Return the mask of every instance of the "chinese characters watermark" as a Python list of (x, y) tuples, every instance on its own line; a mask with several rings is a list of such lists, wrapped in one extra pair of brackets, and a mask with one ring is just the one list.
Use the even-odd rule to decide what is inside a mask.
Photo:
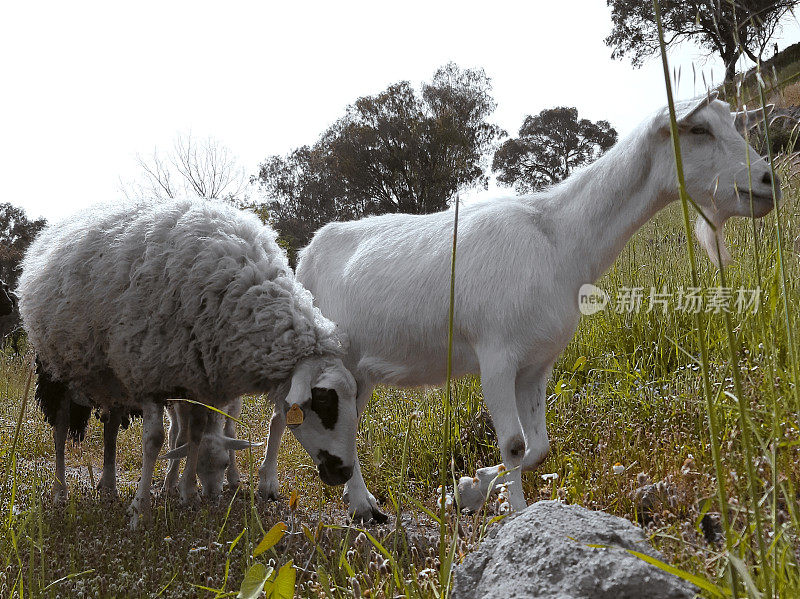
[(753, 288), (707, 287), (709, 288), (679, 286), (676, 291), (668, 291), (666, 287), (659, 289), (655, 287), (621, 287), (616, 291), (613, 300), (607, 292), (591, 284), (587, 284), (580, 287), (578, 301), (581, 314), (590, 315), (602, 311), (610, 304), (616, 313), (648, 313), (656, 311), (665, 314), (671, 309), (675, 311), (695, 314), (703, 312), (717, 314), (725, 313), (754, 314), (760, 309), (763, 292), (760, 287)]

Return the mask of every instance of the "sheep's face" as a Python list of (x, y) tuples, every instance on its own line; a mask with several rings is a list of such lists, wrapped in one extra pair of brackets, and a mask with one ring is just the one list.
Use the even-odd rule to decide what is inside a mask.
[[(763, 217), (774, 208), (771, 170), (768, 163), (744, 138), (741, 133), (758, 122), (763, 116), (762, 110), (731, 112), (728, 104), (716, 99), (716, 93), (699, 101), (679, 103), (676, 112), (683, 166), (687, 191), (719, 233), (721, 258), (724, 263), (730, 259), (721, 234), (723, 223), (732, 216), (744, 216)], [(669, 135), (668, 115), (662, 114), (659, 118), (659, 131), (661, 138), (662, 163), (674, 165), (664, 183), (667, 189), (675, 189), (675, 162)], [(717, 262), (715, 233), (702, 217), (697, 227), (697, 236), (712, 259)], [(777, 199), (780, 199), (780, 185), (776, 175)]]
[(355, 443), (357, 430), (356, 393), (356, 382), (339, 358), (309, 358), (300, 363), (293, 373), (290, 390), (282, 406), (287, 420), (287, 425), (317, 466), (321, 480), (327, 484), (338, 485), (345, 483), (352, 475), (355, 459)]

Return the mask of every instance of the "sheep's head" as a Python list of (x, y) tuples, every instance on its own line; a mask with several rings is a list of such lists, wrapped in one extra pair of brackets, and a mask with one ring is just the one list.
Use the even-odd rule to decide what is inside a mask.
[(311, 357), (300, 362), (293, 372), (289, 392), (278, 407), (284, 411), (287, 425), (317, 466), (321, 480), (327, 484), (338, 485), (345, 483), (352, 475), (355, 459), (355, 443), (357, 430), (356, 391), (356, 381), (338, 357)]
[[(713, 93), (701, 99), (676, 104), (676, 113), (684, 174), (688, 193), (701, 209), (712, 226), (701, 217), (697, 220), (696, 232), (698, 239), (714, 263), (726, 263), (731, 260), (722, 233), (722, 225), (732, 216), (763, 217), (774, 208), (772, 172), (768, 163), (744, 138), (741, 132), (756, 124), (763, 115), (762, 110), (731, 112), (729, 104), (716, 99), (717, 94)], [(667, 155), (662, 157), (666, 164), (674, 164), (669, 136), (668, 114), (661, 112), (656, 123), (662, 141), (661, 150)], [(665, 184), (675, 186), (675, 172), (673, 167)], [(780, 199), (780, 183), (776, 176), (777, 199)], [(718, 239), (720, 248), (719, 259), (716, 245)]]

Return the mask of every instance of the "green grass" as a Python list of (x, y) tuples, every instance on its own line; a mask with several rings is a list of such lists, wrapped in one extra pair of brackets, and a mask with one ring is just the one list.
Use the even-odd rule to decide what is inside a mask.
[[(576, 335), (556, 365), (548, 390), (548, 429), (553, 449), (538, 471), (524, 476), (527, 501), (556, 498), (609, 512), (643, 524), (653, 543), (673, 565), (724, 588), (733, 574), (741, 596), (758, 597), (755, 586), (786, 598), (800, 596), (798, 485), (800, 477), (800, 414), (789, 333), (797, 331), (800, 298), (798, 257), (788, 249), (799, 233), (800, 187), (790, 171), (785, 171), (782, 207), (761, 221), (738, 219), (729, 223), (727, 235), (736, 263), (725, 271), (726, 287), (764, 290), (757, 313), (733, 316), (730, 336), (722, 314), (705, 313), (700, 332), (693, 314), (675, 310), (678, 290), (694, 285), (686, 253), (686, 236), (680, 204), (666, 209), (637, 233), (598, 285), (613, 296), (621, 287), (666, 290), (672, 294), (668, 310), (617, 312), (612, 308), (582, 319)], [(8, 484), (0, 496), (0, 597), (207, 597), (236, 595), (247, 572), (258, 574), (257, 562), (277, 570), (291, 561), (296, 571), (298, 597), (352, 597), (354, 590), (372, 597), (438, 597), (441, 591), (437, 488), (441, 480), (444, 410), (441, 389), (377, 389), (362, 421), (358, 446), (366, 483), (390, 514), (399, 499), (402, 521), (368, 529), (371, 537), (347, 526), (340, 489), (322, 485), (309, 458), (291, 435), (286, 435), (280, 458), (283, 492), (297, 492), (298, 504), (254, 502), (250, 487), (228, 492), (218, 506), (181, 507), (172, 499), (156, 496), (153, 526), (132, 534), (125, 511), (140, 470), (140, 421), (119, 437), (120, 498), (97, 498), (89, 483), (100, 475), (103, 429), (93, 420), (83, 445), (68, 448), (70, 500), (55, 507), (48, 494), (52, 479), (52, 436), (29, 397)], [(468, 377), (453, 384), (451, 438), (453, 472), (459, 477), (501, 460), (486, 418), (478, 378)], [(22, 405), (29, 358), (0, 354), (0, 465), (12, 467), (12, 441)], [(478, 545), (496, 511), (492, 506), (486, 514), (460, 517), (462, 535), (454, 540), (455, 516), (450, 512), (445, 542), (454, 543), (456, 562)], [(265, 397), (247, 399), (242, 419), (252, 424), (252, 438), (266, 438), (270, 409)], [(698, 282), (707, 291), (723, 284), (719, 271), (698, 253)], [(279, 543), (261, 555), (252, 555), (267, 530), (282, 521), (289, 528)], [(711, 408), (720, 433), (711, 439), (702, 368), (708, 372)], [(240, 465), (245, 479), (259, 467), (260, 455), (240, 454)], [(781, 272), (776, 231), (781, 224), (785, 273)], [(712, 449), (717, 445), (723, 481), (717, 479)], [(764, 561), (756, 532), (756, 519), (763, 530)], [(725, 491), (723, 506), (717, 497), (720, 482)], [(701, 359), (701, 337), (705, 342), (708, 357)], [(155, 478), (163, 478), (163, 463), (159, 463)]]
[[(300, 445), (287, 434), (280, 460), (284, 494), (299, 493), (299, 507), (293, 512), (286, 503), (256, 504), (254, 518), (247, 487), (233, 499), (229, 491), (219, 506), (183, 507), (157, 496), (154, 526), (144, 531), (129, 533), (125, 511), (140, 469), (140, 422), (120, 435), (121, 498), (98, 498), (89, 490), (88, 463), (98, 478), (102, 456), (102, 428), (93, 420), (84, 444), (67, 450), (71, 477), (69, 503), (54, 508), (50, 499), (52, 438), (34, 403), (29, 401), (17, 450), (14, 509), (8, 488), (3, 492), (0, 543), (0, 597), (23, 588), (26, 596), (151, 596), (167, 586), (166, 597), (215, 596), (193, 585), (237, 591), (263, 532), (282, 520), (291, 531), (269, 555), (277, 568), (291, 559), (298, 570), (298, 595), (350, 596), (354, 577), (360, 589), (381, 597), (396, 583), (383, 554), (354, 530), (322, 528), (316, 543), (309, 541), (301, 528), (346, 524), (339, 490), (322, 485)], [(548, 426), (553, 450), (538, 472), (524, 476), (527, 501), (556, 498), (643, 522), (655, 545), (679, 568), (721, 582), (724, 546), (703, 534), (703, 515), (719, 512), (698, 357), (699, 353), (692, 315), (674, 310), (629, 314), (608, 310), (582, 320), (577, 334), (557, 364), (549, 387)], [(797, 566), (797, 495), (800, 443), (777, 269), (772, 215), (755, 225), (743, 218), (729, 224), (728, 236), (737, 263), (727, 271), (729, 287), (765, 286), (760, 312), (735, 321), (742, 348), (737, 365), (753, 417), (759, 487), (771, 556), (784, 579), (785, 598), (800, 591), (800, 571)], [(404, 534), (395, 546), (393, 524), (370, 531), (384, 548), (396, 548), (397, 575), (412, 596), (434, 597), (438, 587), (438, 527), (419, 505), (435, 512), (440, 463), (443, 414), (441, 390), (379, 388), (361, 424), (359, 450), (368, 486), (391, 513), (391, 496), (403, 488)], [(757, 572), (756, 550), (747, 513), (747, 489), (737, 402), (721, 392), (733, 390), (726, 339), (719, 314), (708, 317), (709, 368), (721, 430), (719, 439), (738, 554)], [(598, 285), (611, 293), (623, 286), (676, 290), (690, 285), (679, 206), (672, 206), (642, 228)], [(453, 459), (457, 476), (500, 461), (493, 434), (486, 425), (478, 379), (467, 378), (455, 383), (453, 402)], [(7, 399), (0, 406), (0, 456), (6, 465), (27, 372), (27, 360), (5, 354), (0, 362), (0, 388)], [(781, 212), (786, 239), (793, 239), (799, 231), (796, 216), (800, 192), (790, 180)], [(265, 438), (270, 406), (260, 397), (245, 402), (244, 420), (254, 423), (253, 438)], [(459, 541), (458, 557), (476, 546), (485, 522), (477, 516), (462, 519), (468, 537)], [(646, 478), (664, 489), (645, 514), (635, 491)], [(797, 258), (786, 254), (790, 306), (799, 305)], [(718, 272), (703, 257), (699, 274), (705, 287), (719, 286)], [(261, 455), (240, 455), (242, 473), (257, 469)], [(407, 470), (401, 482), (400, 463), (407, 434)], [(246, 530), (230, 556), (226, 545)], [(755, 271), (755, 246), (759, 249), (761, 271)], [(558, 473), (557, 480), (542, 480), (542, 473)], [(621, 475), (612, 472), (617, 461), (626, 468)], [(774, 480), (780, 481), (778, 493), (771, 493)], [(409, 425), (413, 411), (422, 414)], [(163, 478), (163, 463), (155, 476)]]

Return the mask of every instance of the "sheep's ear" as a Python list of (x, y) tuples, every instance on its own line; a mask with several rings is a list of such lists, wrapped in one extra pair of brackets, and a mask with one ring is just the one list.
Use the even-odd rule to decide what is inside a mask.
[(688, 103), (676, 110), (676, 115), (678, 123), (688, 120), (698, 112), (710, 104), (718, 98), (718, 91), (711, 91), (705, 96), (692, 103)]
[(247, 440), (243, 439), (237, 439), (229, 437), (225, 437), (223, 441), (223, 448), (230, 450), (239, 450), (246, 449), (251, 447), (254, 448), (259, 447), (265, 444), (262, 442), (254, 442), (252, 443)]
[(189, 444), (185, 443), (161, 456), (157, 459), (166, 460), (175, 459), (179, 459), (183, 458), (187, 456), (189, 451)]
[(290, 387), (288, 393), (284, 399), (286, 406), (290, 407), (295, 405), (302, 406), (311, 398), (312, 368), (308, 362), (301, 362), (295, 369), (292, 375)]
[(763, 121), (765, 110), (768, 117), (771, 114), (774, 108), (774, 104), (770, 104), (765, 107), (752, 110), (746, 110), (734, 112), (731, 113), (734, 118), (734, 124), (738, 131), (744, 132), (756, 126)]

